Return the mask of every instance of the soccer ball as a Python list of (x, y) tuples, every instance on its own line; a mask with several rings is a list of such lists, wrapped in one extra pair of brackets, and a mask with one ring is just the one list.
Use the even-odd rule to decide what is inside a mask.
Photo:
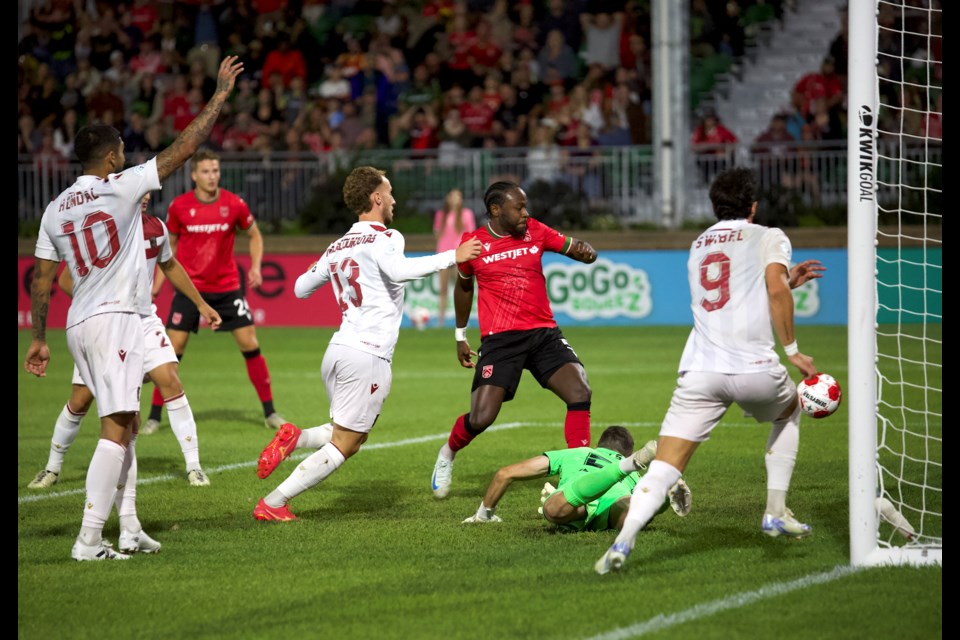
[(840, 385), (832, 376), (824, 373), (818, 373), (811, 378), (801, 381), (798, 388), (800, 406), (805, 413), (817, 419), (829, 416), (835, 412), (840, 405), (842, 397)]
[(408, 313), (408, 315), (414, 327), (420, 330), (422, 330), (426, 328), (430, 320), (430, 311), (424, 307), (419, 306), (411, 309)]

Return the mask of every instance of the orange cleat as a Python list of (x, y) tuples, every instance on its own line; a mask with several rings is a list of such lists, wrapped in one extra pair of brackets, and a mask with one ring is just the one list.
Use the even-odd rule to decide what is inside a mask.
[(261, 521), (291, 521), (298, 519), (289, 509), (287, 505), (279, 507), (272, 507), (267, 505), (262, 498), (253, 511), (254, 518)]
[(275, 436), (262, 452), (258, 460), (257, 474), (259, 478), (264, 479), (268, 477), (282, 461), (286, 459), (294, 449), (300, 437), (301, 430), (291, 423), (284, 423), (278, 430)]

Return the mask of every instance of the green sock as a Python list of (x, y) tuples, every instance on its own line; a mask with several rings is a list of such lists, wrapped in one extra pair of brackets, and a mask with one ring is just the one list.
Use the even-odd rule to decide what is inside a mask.
[(603, 468), (581, 475), (562, 490), (569, 504), (576, 507), (586, 504), (600, 497), (614, 485), (628, 475), (619, 469), (619, 464), (611, 464)]

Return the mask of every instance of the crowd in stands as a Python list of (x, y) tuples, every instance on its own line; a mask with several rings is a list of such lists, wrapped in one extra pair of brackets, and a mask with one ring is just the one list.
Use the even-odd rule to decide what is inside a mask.
[[(110, 124), (120, 130), (132, 158), (160, 151), (200, 111), (213, 92), (218, 61), (225, 55), (239, 55), (246, 68), (232, 99), (210, 137), (210, 145), (222, 151), (332, 151), (363, 148), (452, 149), (468, 147), (533, 147), (549, 158), (555, 147), (580, 148), (599, 145), (647, 144), (650, 140), (650, 4), (641, 0), (413, 0), (409, 1), (337, 0), (41, 0), (34, 3), (18, 44), (18, 152), (56, 163), (72, 159), (72, 140), (78, 128), (90, 120)], [(742, 53), (745, 32), (779, 10), (780, 3), (761, 0), (693, 0), (691, 21), (693, 54)]]

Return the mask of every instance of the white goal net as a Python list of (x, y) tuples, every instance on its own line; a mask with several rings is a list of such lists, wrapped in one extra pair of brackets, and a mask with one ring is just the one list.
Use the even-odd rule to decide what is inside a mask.
[(849, 156), (848, 193), (849, 238), (849, 345), (851, 559), (854, 564), (942, 563), (942, 81), (942, 8), (937, 0), (851, 0), (850, 10), (848, 134)]

